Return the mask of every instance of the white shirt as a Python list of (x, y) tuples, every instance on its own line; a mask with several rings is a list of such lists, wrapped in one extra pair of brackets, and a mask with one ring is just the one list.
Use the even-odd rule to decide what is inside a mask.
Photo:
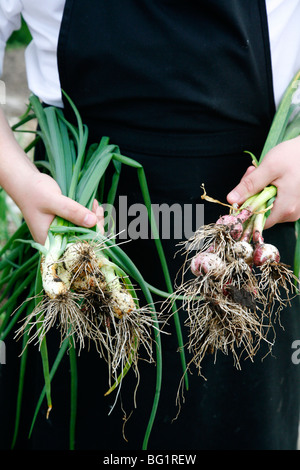
[(46, 103), (57, 106), (61, 106), (62, 102), (59, 77), (57, 63), (57, 46), (60, 27), (65, 1), (66, 0), (0, 0), (0, 77), (2, 73), (4, 51), (7, 40), (13, 31), (19, 29), (21, 25), (21, 13), (32, 35), (32, 40), (26, 49), (25, 53), (25, 57), (28, 85), (29, 89)]
[[(57, 46), (60, 26), (64, 8), (65, 0), (0, 0), (0, 77), (2, 73), (2, 67), (6, 41), (14, 30), (19, 29), (22, 14), (30, 30), (33, 39), (26, 50), (25, 56), (28, 84), (29, 89), (47, 103), (61, 107), (62, 103), (57, 62)], [(300, 68), (300, 0), (266, 0), (271, 51), (274, 93), (276, 105), (278, 104), (286, 87), (294, 75)]]

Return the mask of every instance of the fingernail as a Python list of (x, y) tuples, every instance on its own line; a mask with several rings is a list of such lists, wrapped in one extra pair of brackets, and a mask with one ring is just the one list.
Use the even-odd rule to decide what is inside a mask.
[(96, 215), (95, 214), (87, 213), (85, 217), (83, 222), (85, 226), (91, 227), (92, 226), (96, 225), (97, 221)]
[(233, 190), (233, 191), (229, 193), (227, 197), (231, 202), (232, 203), (239, 202), (240, 198), (240, 194), (237, 191)]
[(103, 218), (104, 214), (104, 212), (103, 207), (99, 205), (96, 210), (96, 214), (97, 218)]

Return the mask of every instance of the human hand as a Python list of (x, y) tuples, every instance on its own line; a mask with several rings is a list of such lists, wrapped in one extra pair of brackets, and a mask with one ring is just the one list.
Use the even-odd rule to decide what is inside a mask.
[(97, 224), (99, 229), (103, 233), (104, 214), (101, 206), (95, 200), (91, 211), (75, 201), (63, 195), (58, 185), (54, 179), (47, 175), (39, 172), (33, 172), (31, 182), (24, 190), (19, 201), (16, 201), (22, 213), (34, 240), (40, 244), (44, 244), (48, 233), (49, 228), (55, 216), (59, 216), (79, 226), (90, 228)]
[(35, 241), (41, 244), (45, 243), (50, 225), (56, 215), (61, 217), (77, 225), (90, 228), (97, 224), (99, 229), (103, 234), (104, 220), (104, 213), (101, 206), (95, 200), (92, 211), (91, 211), (69, 198), (63, 195), (56, 181), (48, 175), (41, 173), (19, 145), (13, 134), (4, 114), (0, 107), (0, 185), (14, 201), (20, 209), (25, 219)]
[(277, 196), (269, 216), (266, 221), (265, 228), (269, 228), (278, 223), (289, 222), (294, 222), (300, 218), (300, 137), (298, 137), (279, 144), (268, 152), (258, 167), (250, 166), (237, 186), (227, 195), (227, 199), (230, 204), (236, 203), (240, 205), (249, 197), (260, 191), (266, 186), (271, 184), (277, 187)]

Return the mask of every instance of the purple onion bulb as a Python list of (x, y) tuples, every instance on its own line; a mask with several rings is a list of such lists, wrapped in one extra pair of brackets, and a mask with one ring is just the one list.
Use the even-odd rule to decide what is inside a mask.
[(219, 225), (224, 225), (229, 227), (230, 229), (230, 233), (231, 237), (235, 240), (239, 240), (241, 238), (243, 231), (243, 227), (242, 223), (236, 216), (228, 215), (224, 215), (217, 220), (216, 224)]
[(254, 251), (253, 257), (253, 261), (256, 266), (261, 266), (268, 261), (274, 262), (277, 263), (280, 261), (280, 257), (279, 250), (275, 246), (271, 244), (264, 243), (257, 246)]
[(225, 266), (222, 260), (217, 254), (213, 253), (202, 252), (197, 254), (192, 260), (190, 265), (192, 273), (196, 276), (204, 275), (210, 273), (215, 275), (224, 269)]
[(254, 252), (252, 245), (246, 241), (242, 240), (241, 241), (237, 241), (234, 245), (233, 249), (236, 256), (243, 259), (248, 265), (252, 264), (253, 262), (253, 250)]

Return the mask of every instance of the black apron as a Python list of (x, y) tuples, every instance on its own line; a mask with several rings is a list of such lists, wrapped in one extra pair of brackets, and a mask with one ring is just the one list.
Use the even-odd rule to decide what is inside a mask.
[[(215, 0), (204, 2), (173, 0), (85, 1), (67, 0), (59, 39), (58, 62), (62, 89), (73, 99), (90, 131), (90, 142), (96, 142), (104, 134), (119, 146), (122, 153), (138, 160), (144, 166), (153, 204), (179, 204), (181, 208), (202, 204), (200, 187), (203, 182), (209, 195), (225, 202), (227, 192), (235, 186), (250, 162), (244, 151), (251, 151), (258, 156), (267, 134), (275, 111), (265, 5), (263, 1)], [(245, 361), (240, 372), (234, 368), (232, 358), (219, 354), (216, 363), (210, 355), (204, 360), (203, 372), (207, 380), (198, 376), (196, 371), (188, 377), (190, 383), (179, 417), (173, 421), (177, 413), (175, 401), (182, 372), (172, 320), (168, 329), (173, 335), (162, 335), (163, 349), (163, 376), (161, 397), (148, 448), (161, 450), (182, 449), (295, 449), (297, 445), (299, 404), (299, 371), (291, 360), (291, 344), (300, 334), (296, 309), (289, 308), (282, 315), (283, 329), (278, 327), (274, 353), (263, 359), (266, 349), (259, 353), (254, 362)], [(126, 441), (122, 436), (123, 416), (122, 406), (130, 416), (135, 378), (129, 374), (123, 384), (119, 402), (108, 416), (115, 397), (102, 397), (107, 385), (106, 367), (93, 351), (83, 351), (78, 361), (79, 389), (76, 443), (78, 449), (140, 449), (151, 409), (155, 385), (155, 366), (142, 362), (136, 407), (125, 426)], [(38, 449), (62, 449), (68, 446), (68, 363), (67, 358), (61, 366), (53, 387), (54, 408), (48, 421), (41, 415), (28, 445)], [(165, 289), (153, 240), (137, 239), (123, 246), (144, 274), (146, 280), (155, 286)], [(266, 238), (279, 246), (284, 263), (293, 264), (294, 226), (284, 224), (266, 232)], [(118, 196), (126, 196), (127, 206), (142, 201), (135, 169), (122, 166)], [(173, 280), (183, 260), (174, 256), (179, 241), (171, 230), (171, 238), (162, 240)], [(223, 212), (219, 205), (205, 203), (204, 223), (213, 222)], [(65, 111), (69, 119), (74, 119), (66, 101)], [(181, 319), (185, 340), (184, 315), (182, 311)]]

